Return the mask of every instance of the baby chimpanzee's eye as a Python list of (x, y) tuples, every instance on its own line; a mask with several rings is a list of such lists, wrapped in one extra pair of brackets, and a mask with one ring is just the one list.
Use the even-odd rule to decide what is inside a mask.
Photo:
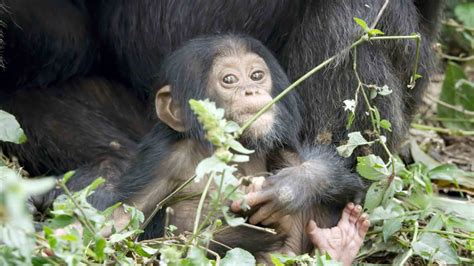
[(259, 70), (258, 71), (254, 71), (251, 75), (250, 78), (254, 81), (258, 81), (262, 79), (263, 79), (264, 75), (264, 72)]
[(229, 74), (225, 76), (224, 75), (223, 82), (226, 84), (233, 84), (238, 82), (238, 78), (234, 75), (233, 74)]

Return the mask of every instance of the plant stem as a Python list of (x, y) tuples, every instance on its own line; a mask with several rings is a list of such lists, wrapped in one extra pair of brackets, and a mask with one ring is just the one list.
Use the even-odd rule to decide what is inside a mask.
[(221, 180), (220, 180), (218, 192), (216, 201), (214, 202), (213, 203), (213, 207), (204, 220), (200, 225), (198, 229), (198, 232), (200, 232), (203, 228), (210, 220), (213, 215), (217, 212), (221, 198), (222, 189), (223, 185), (225, 170), (221, 175)]
[(151, 222), (152, 219), (169, 199), (170, 199), (183, 189), (196, 178), (196, 175), (194, 175), (183, 183), (179, 187), (158, 203), (153, 211), (147, 218), (144, 223), (140, 226), (140, 229), (145, 229), (147, 225)]
[[(336, 59), (340, 55), (347, 51), (352, 49), (369, 40), (390, 40), (413, 39), (420, 39), (420, 35), (396, 36), (380, 36), (370, 37), (370, 38), (366, 35), (364, 35), (355, 42), (348, 47), (340, 51), (333, 56), (327, 59), (320, 64), (309, 71), (294, 82), (261, 109), (257, 113), (244, 123), (244, 124), (236, 134), (237, 137), (241, 136), (244, 131), (249, 127), (262, 115), (267, 111), (276, 103), (280, 100), (304, 81)], [(418, 49), (417, 54), (419, 54)], [(416, 46), (419, 48), (419, 45)], [(414, 65), (417, 67), (417, 64)]]
[(443, 101), (436, 99), (429, 95), (426, 95), (426, 98), (436, 103), (445, 107), (461, 113), (465, 115), (474, 116), (474, 111), (466, 110), (460, 108), (460, 107), (452, 105)]
[[(214, 173), (213, 172), (210, 176), (209, 174), (208, 180), (201, 196), (197, 210), (197, 211), (194, 224), (193, 233), (193, 241), (195, 240), (195, 236), (198, 234), (199, 222), (201, 214), (207, 194), (214, 177)], [(198, 243), (193, 243), (196, 244)]]
[(456, 122), (474, 123), (474, 118), (470, 119), (458, 118), (454, 118), (436, 117), (428, 117), (430, 118), (425, 118), (426, 120), (439, 121)]
[(413, 71), (412, 76), (412, 80), (410, 85), (412, 89), (414, 88), (416, 82), (417, 76), (416, 78), (419, 62), (420, 53), (421, 35), (419, 34), (417, 34), (413, 36), (417, 38), (415, 39), (416, 43), (416, 47), (415, 62)]
[(369, 40), (375, 40), (373, 41), (384, 40), (404, 40), (402, 39), (414, 40), (416, 41), (415, 60), (414, 68), (413, 71), (409, 86), (409, 88), (414, 88), (416, 80), (416, 76), (418, 68), (420, 53), (421, 35), (417, 33), (413, 35), (397, 36), (380, 36), (370, 37)]
[[(412, 246), (413, 246), (413, 243), (417, 240), (418, 234), (419, 225), (417, 220), (415, 220), (414, 223), (414, 232), (412, 240), (410, 246)], [(413, 251), (412, 247), (410, 247), (409, 251), (406, 254), (403, 258), (400, 263), (400, 265), (405, 265), (406, 261), (413, 255)]]
[(369, 39), (370, 41), (375, 40), (377, 41), (382, 40), (407, 40), (412, 39), (414, 40), (420, 38), (420, 36), (418, 35), (402, 35), (398, 36), (378, 36), (370, 37)]
[(384, 12), (390, 1), (391, 0), (385, 0), (385, 2), (382, 7), (379, 11), (376, 18), (372, 24), (370, 28), (373, 29), (375, 28), (379, 21), (381, 17)]
[(467, 131), (456, 129), (451, 129), (436, 127), (425, 125), (413, 123), (412, 122), (411, 127), (417, 129), (429, 131), (433, 131), (450, 135), (459, 136), (474, 136), (474, 131)]
[(474, 60), (474, 54), (473, 56), (463, 57), (454, 56), (442, 53), (441, 51), (440, 53), (439, 53), (442, 58), (454, 61), (463, 62), (468, 62)]
[(270, 109), (273, 105), (279, 101), (295, 88), (301, 83), (326, 66), (337, 58), (338, 56), (346, 51), (351, 49), (357, 46), (366, 41), (366, 38), (363, 37), (358, 40), (348, 47), (344, 49), (335, 55), (327, 59), (320, 64), (309, 71), (294, 82), (288, 87), (278, 95), (270, 102), (264, 106), (264, 107), (248, 120), (245, 123), (241, 128), (236, 134), (237, 136), (241, 136), (244, 131), (263, 114)]
[(72, 202), (79, 211), (83, 217), (83, 219), (82, 219), (78, 217), (83, 223), (86, 227), (91, 233), (95, 233), (94, 227), (92, 225), (88, 219), (83, 209), (77, 202), (74, 198), (72, 194), (65, 184), (62, 180), (58, 180), (58, 185), (62, 188), (66, 195)]

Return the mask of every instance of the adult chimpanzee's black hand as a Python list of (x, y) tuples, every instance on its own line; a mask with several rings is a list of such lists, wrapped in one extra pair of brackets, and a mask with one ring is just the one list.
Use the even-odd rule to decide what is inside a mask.
[[(289, 214), (293, 214), (299, 211), (322, 204), (330, 207), (343, 206), (348, 202), (358, 198), (363, 191), (363, 185), (357, 174), (353, 173), (346, 167), (343, 159), (337, 155), (333, 149), (329, 147), (319, 146), (314, 147), (306, 147), (298, 153), (301, 163), (294, 166), (284, 168), (275, 174), (266, 179), (261, 187), (261, 190), (254, 190), (246, 195), (247, 204), (251, 207), (259, 209), (250, 216), (250, 223), (255, 224), (260, 223), (264, 225), (268, 225), (276, 222), (284, 216)], [(231, 207), (233, 211), (241, 211), (240, 202), (234, 202)]]
[[(251, 192), (246, 195), (245, 199), (248, 205), (252, 208), (259, 208), (250, 218), (250, 223), (255, 224), (260, 223), (264, 225), (269, 225), (276, 222), (286, 215), (294, 213), (305, 204), (303, 199), (300, 194), (304, 189), (305, 184), (312, 174), (309, 162), (299, 166), (289, 167), (282, 170), (265, 180), (261, 179), (252, 181)], [(238, 200), (231, 205), (232, 210), (236, 212), (241, 211), (241, 205)]]

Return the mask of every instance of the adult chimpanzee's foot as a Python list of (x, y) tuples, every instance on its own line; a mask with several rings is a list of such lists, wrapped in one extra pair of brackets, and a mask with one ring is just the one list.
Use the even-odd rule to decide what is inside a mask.
[(312, 220), (308, 223), (307, 230), (310, 239), (315, 246), (323, 253), (327, 252), (331, 257), (333, 259), (343, 263), (343, 265), (351, 265), (363, 243), (364, 238), (370, 225), (367, 214), (361, 214), (363, 208), (359, 205), (354, 205), (353, 203), (349, 203), (344, 209), (340, 220), (335, 227), (323, 229), (318, 227), (316, 223)]

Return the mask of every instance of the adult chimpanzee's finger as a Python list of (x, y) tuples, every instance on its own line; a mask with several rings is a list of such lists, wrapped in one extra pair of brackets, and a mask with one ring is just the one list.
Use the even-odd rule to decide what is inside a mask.
[[(269, 200), (271, 194), (272, 193), (259, 191), (260, 192), (252, 192), (248, 194), (245, 196), (246, 202), (250, 207), (254, 207)], [(234, 212), (238, 212), (242, 210), (241, 205), (241, 201), (234, 201), (231, 205), (231, 210)]]
[(269, 200), (270, 200), (271, 196), (271, 192), (267, 191), (261, 191), (257, 192), (253, 192), (246, 195), (245, 198), (247, 203), (250, 207), (254, 207), (260, 204), (264, 203)]
[(256, 224), (260, 223), (264, 220), (268, 219), (273, 212), (274, 214), (274, 204), (265, 204), (263, 207), (259, 208), (257, 212), (250, 217), (249, 222), (252, 224)]
[(253, 190), (251, 191), (254, 192), (261, 191), (264, 183), (265, 181), (265, 177), (261, 176), (257, 177), (255, 177), (252, 179), (252, 183), (251, 185)]
[(273, 213), (266, 219), (261, 222), (261, 224), (266, 226), (269, 225), (274, 224), (280, 221), (286, 214), (282, 211), (281, 210)]

